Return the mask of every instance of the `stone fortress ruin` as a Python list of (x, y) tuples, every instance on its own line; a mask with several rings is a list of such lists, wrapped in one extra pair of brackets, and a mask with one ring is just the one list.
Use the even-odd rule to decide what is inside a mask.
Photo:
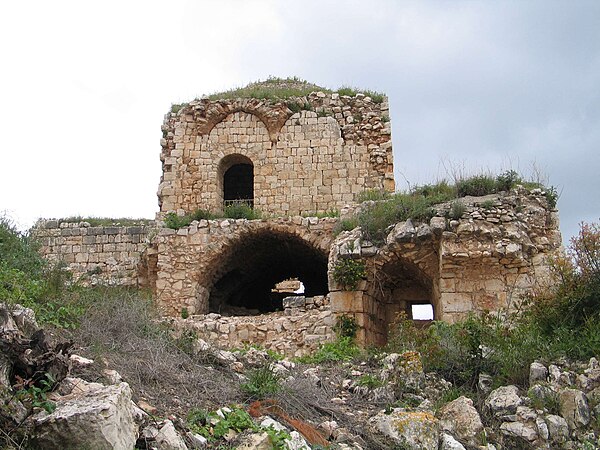
[[(358, 326), (358, 341), (365, 345), (385, 343), (388, 328), (400, 311), (411, 317), (414, 305), (430, 305), (434, 319), (453, 322), (476, 310), (495, 310), (516, 304), (546, 272), (546, 257), (560, 248), (557, 213), (540, 190), (518, 189), (484, 197), (463, 197), (461, 217), (450, 217), (451, 204), (437, 205), (430, 220), (399, 222), (389, 229), (384, 243), (369, 242), (359, 228), (339, 233), (340, 221), (360, 210), (359, 193), (370, 190), (394, 193), (391, 129), (387, 98), (360, 93), (344, 95), (316, 88), (306, 95), (284, 98), (202, 98), (173, 108), (162, 125), (161, 156), (163, 171), (158, 190), (159, 210), (156, 220), (129, 225), (91, 226), (89, 222), (39, 221), (35, 230), (47, 258), (64, 261), (75, 275), (91, 282), (150, 287), (164, 314), (225, 347), (253, 342), (289, 354), (303, 354), (332, 337), (337, 315), (353, 316)], [(334, 270), (341, 260), (360, 261), (366, 272), (352, 290), (336, 281)], [(244, 205), (262, 213), (261, 220), (215, 218), (232, 206)], [(176, 229), (164, 226), (169, 215), (185, 216), (200, 210), (213, 212)], [(293, 293), (301, 284), (304, 291)]]

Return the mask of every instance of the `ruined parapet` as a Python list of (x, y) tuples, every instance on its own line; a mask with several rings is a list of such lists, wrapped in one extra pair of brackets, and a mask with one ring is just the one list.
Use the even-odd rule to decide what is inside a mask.
[(99, 284), (133, 286), (148, 286), (151, 281), (147, 280), (148, 271), (143, 269), (148, 266), (148, 261), (143, 257), (148, 253), (149, 242), (156, 233), (156, 226), (153, 221), (142, 221), (125, 227), (117, 223), (109, 225), (93, 226), (87, 221), (40, 220), (32, 229), (32, 235), (40, 244), (40, 253), (48, 260), (54, 262), (62, 262), (72, 274), (74, 279), (86, 284)]
[[(292, 97), (281, 100), (247, 98), (212, 100), (205, 98), (193, 101), (167, 114), (164, 120), (161, 158), (163, 171), (158, 191), (161, 216), (168, 212), (188, 213), (197, 209), (221, 211), (228, 201), (243, 201), (268, 214), (292, 216), (340, 209), (346, 204), (356, 200), (356, 195), (368, 188), (394, 192), (392, 147), (388, 103), (385, 97), (374, 99), (359, 93), (353, 97), (318, 91), (302, 97)], [(234, 168), (232, 186), (228, 192), (228, 172)]]
[[(431, 305), (434, 319), (454, 322), (464, 318), (471, 311), (492, 311), (515, 308), (533, 288), (548, 279), (548, 257), (561, 251), (561, 238), (558, 226), (558, 212), (550, 207), (543, 192), (538, 189), (530, 191), (519, 188), (513, 191), (482, 197), (467, 197), (437, 206), (435, 214), (427, 223), (417, 223), (410, 220), (396, 224), (389, 233), (385, 245), (379, 248), (363, 241), (360, 229), (342, 233), (333, 244), (329, 264), (330, 295), (334, 312), (353, 315), (360, 327), (359, 338), (363, 343), (384, 343), (389, 326), (400, 312), (410, 318), (412, 305)], [(352, 258), (364, 262), (368, 275), (358, 285), (356, 290), (349, 291), (334, 281), (333, 272), (338, 260)]]

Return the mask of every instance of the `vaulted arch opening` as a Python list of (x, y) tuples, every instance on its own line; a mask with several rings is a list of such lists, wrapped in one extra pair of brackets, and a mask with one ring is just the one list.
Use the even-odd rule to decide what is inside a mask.
[(239, 154), (233, 154), (225, 157), (219, 162), (218, 176), (223, 206), (242, 203), (250, 206), (254, 206), (254, 167), (252, 161), (246, 156)]
[(412, 258), (407, 258), (400, 255), (392, 255), (385, 263), (381, 265), (369, 287), (369, 296), (374, 303), (372, 310), (376, 312), (369, 316), (367, 330), (367, 339), (369, 343), (378, 345), (385, 344), (390, 334), (399, 320), (409, 319), (414, 321), (417, 325), (426, 326), (433, 320), (438, 318), (439, 312), (438, 298), (439, 294), (435, 282), (434, 264), (435, 254), (431, 253), (419, 259), (422, 264), (417, 264)]
[(214, 275), (209, 297), (209, 311), (227, 315), (248, 315), (282, 310), (282, 299), (291, 293), (278, 288), (281, 282), (292, 279), (297, 280), (302, 284), (305, 296), (325, 295), (328, 291), (327, 274), (327, 254), (296, 235), (270, 230), (264, 230), (244, 236), (231, 245), (219, 260), (217, 269)]

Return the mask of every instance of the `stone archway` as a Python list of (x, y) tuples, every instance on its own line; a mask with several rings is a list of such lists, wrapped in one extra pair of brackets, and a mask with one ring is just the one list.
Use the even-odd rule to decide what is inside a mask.
[(246, 235), (229, 244), (222, 252), (208, 288), (210, 293), (208, 303), (209, 312), (215, 312), (223, 314), (240, 315), (255, 313), (266, 313), (282, 309), (282, 297), (274, 289), (276, 284), (291, 278), (297, 278), (304, 286), (306, 296), (323, 295), (328, 293), (327, 274), (327, 254), (293, 233), (264, 229)]

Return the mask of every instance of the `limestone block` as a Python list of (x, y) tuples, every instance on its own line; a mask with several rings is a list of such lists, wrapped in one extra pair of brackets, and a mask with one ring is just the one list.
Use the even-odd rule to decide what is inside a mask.
[(136, 440), (136, 430), (131, 411), (131, 392), (127, 383), (121, 383), (117, 385), (105, 386), (90, 390), (70, 400), (56, 402), (57, 408), (51, 415), (44, 411), (37, 414), (32, 418), (34, 428), (32, 439), (39, 448), (49, 448), (78, 449), (83, 448), (106, 449), (120, 448), (127, 449), (134, 447)]
[(483, 431), (483, 426), (479, 414), (473, 405), (473, 401), (466, 397), (462, 396), (440, 408), (439, 415), (440, 423), (443, 430), (448, 432), (457, 438), (461, 441), (473, 446), (477, 446), (480, 440), (480, 436)]

